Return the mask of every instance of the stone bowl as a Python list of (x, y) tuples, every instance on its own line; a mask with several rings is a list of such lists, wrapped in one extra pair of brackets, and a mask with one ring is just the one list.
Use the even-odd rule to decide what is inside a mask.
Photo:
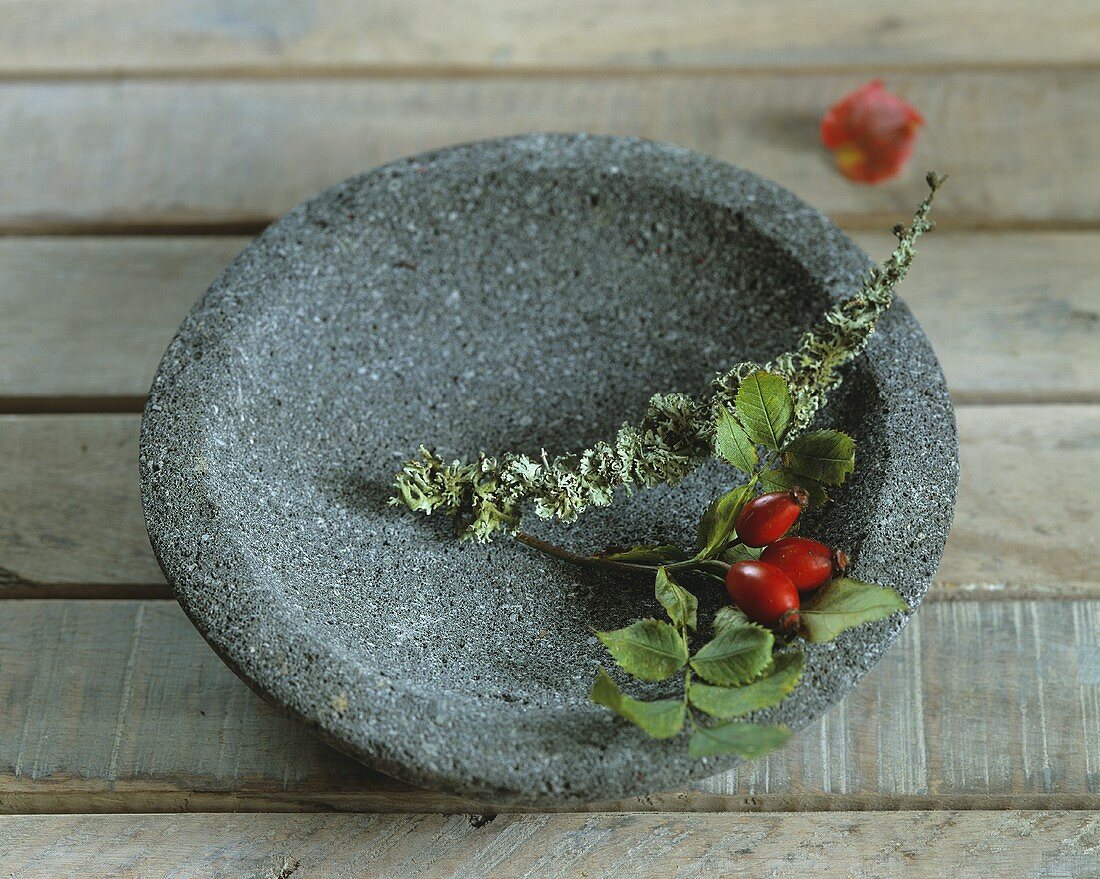
[[(734, 766), (735, 758), (688, 759), (685, 742), (657, 742), (588, 701), (587, 690), (606, 656), (591, 632), (659, 613), (650, 584), (575, 569), (504, 538), (486, 546), (456, 541), (448, 521), (411, 515), (387, 504), (395, 471), (423, 442), (449, 457), (496, 451), (578, 451), (637, 417), (654, 391), (704, 392), (714, 374), (743, 359), (762, 360), (790, 348), (830, 302), (855, 290), (869, 258), (820, 213), (771, 181), (681, 148), (633, 139), (574, 135), (533, 135), (459, 146), (395, 162), (332, 187), (276, 221), (232, 263), (188, 315), (159, 367), (142, 423), (140, 466), (144, 510), (154, 551), (185, 612), (222, 658), (259, 693), (351, 756), (407, 782), (499, 804), (559, 805), (625, 797), (677, 786)], [(856, 576), (896, 587), (915, 609), (933, 578), (950, 524), (958, 469), (953, 412), (934, 353), (914, 317), (898, 302), (818, 422), (852, 432), (859, 445), (857, 473), (805, 532), (850, 549)], [(642, 491), (567, 528), (529, 519), (535, 533), (582, 551), (635, 541), (692, 543), (697, 518), (713, 496), (731, 485), (732, 469), (709, 463), (676, 488)], [(906, 619), (899, 615), (807, 649), (807, 669), (794, 695), (759, 718), (805, 727), (845, 694), (894, 641)], [(716, 588), (700, 596), (708, 615), (724, 602)], [(631, 690), (660, 696), (659, 683)]]

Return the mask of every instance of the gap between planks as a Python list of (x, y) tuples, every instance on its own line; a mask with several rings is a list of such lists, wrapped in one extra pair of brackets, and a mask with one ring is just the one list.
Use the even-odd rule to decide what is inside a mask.
[(28, 395), (26, 396), (0, 396), (0, 415), (141, 414), (144, 408), (146, 400), (145, 396), (125, 395), (56, 395)]
[(949, 810), (962, 812), (1040, 810), (1100, 813), (1100, 799), (1094, 794), (973, 794), (938, 796), (909, 795), (885, 796), (823, 792), (793, 795), (771, 794), (733, 796), (696, 791), (656, 793), (628, 801), (598, 802), (588, 807), (518, 806), (496, 806), (443, 793), (404, 787), (393, 780), (394, 790), (384, 793), (370, 787), (362, 792), (295, 792), (288, 795), (273, 791), (208, 792), (199, 790), (148, 790), (137, 784), (120, 784), (110, 791), (80, 791), (78, 781), (62, 778), (54, 791), (49, 783), (28, 783), (23, 790), (10, 785), (0, 792), (0, 817), (18, 815), (217, 813), (288, 814), (305, 813), (414, 814), (418, 813), (459, 814), (491, 818), (501, 814), (596, 814), (606, 812), (746, 815), (760, 813), (830, 813), (846, 811), (876, 813), (906, 813)]
[[(74, 220), (61, 217), (43, 217), (39, 219), (14, 222), (0, 222), (0, 238), (46, 238), (207, 237), (256, 236), (279, 217), (273, 214), (239, 219), (171, 222), (153, 218), (134, 217), (127, 219), (97, 220)], [(990, 217), (974, 214), (954, 214), (936, 226), (945, 231), (1018, 234), (1025, 233), (1081, 233), (1100, 232), (1100, 219), (1077, 218)], [(865, 213), (833, 212), (829, 217), (847, 233), (880, 232), (908, 218), (904, 210), (893, 212), (878, 211)]]
[[(16, 578), (0, 567), (0, 601), (41, 599), (58, 600), (96, 599), (101, 600), (174, 600), (171, 586), (164, 582), (123, 584), (101, 583), (37, 583)], [(952, 583), (936, 579), (922, 603), (1003, 601), (1008, 600), (1064, 600), (1084, 598), (1100, 598), (1100, 583), (1090, 590), (1079, 587), (1063, 588), (1057, 585), (1022, 586), (1017, 584), (995, 583)]]
[(59, 84), (78, 83), (247, 81), (402, 80), (419, 81), (458, 80), (625, 79), (712, 77), (762, 78), (788, 76), (869, 76), (984, 73), (1021, 74), (1095, 73), (1100, 70), (1100, 60), (1054, 61), (954, 61), (942, 62), (885, 62), (872, 65), (853, 63), (816, 63), (808, 66), (776, 65), (686, 65), (639, 67), (608, 65), (593, 67), (576, 66), (520, 67), (421, 65), (355, 65), (333, 66), (309, 65), (227, 65), (219, 68), (177, 67), (112, 68), (89, 70), (59, 66), (51, 70), (16, 69), (0, 70), (0, 84)]
[[(146, 401), (146, 397), (129, 395), (109, 396), (74, 396), (68, 395), (44, 396), (0, 396), (0, 415), (51, 415), (142, 414)], [(1044, 406), (1088, 406), (1100, 404), (1100, 391), (1083, 391), (1059, 391), (1048, 393), (1033, 391), (968, 391), (954, 392), (950, 395), (955, 406), (1010, 406), (1021, 405)]]

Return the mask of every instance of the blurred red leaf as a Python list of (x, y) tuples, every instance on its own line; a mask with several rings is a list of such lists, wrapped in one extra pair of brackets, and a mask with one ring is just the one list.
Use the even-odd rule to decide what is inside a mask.
[(918, 127), (924, 124), (924, 119), (914, 107), (900, 97), (887, 91), (881, 80), (873, 80), (845, 96), (825, 113), (821, 122), (821, 137), (823, 144), (833, 152), (835, 162), (841, 173), (856, 182), (875, 183), (897, 176), (911, 156)]

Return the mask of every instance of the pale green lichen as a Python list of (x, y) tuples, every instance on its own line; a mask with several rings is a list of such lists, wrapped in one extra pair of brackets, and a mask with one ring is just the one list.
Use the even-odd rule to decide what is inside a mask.
[(638, 425), (623, 424), (613, 442), (602, 441), (579, 453), (550, 458), (544, 453), (540, 459), (509, 453), (496, 458), (480, 454), (475, 462), (446, 462), (422, 446), (418, 458), (406, 462), (395, 481), (397, 492), (390, 502), (427, 514), (439, 511), (455, 517), (462, 535), (488, 542), (498, 530), (514, 532), (519, 526), (522, 504), (531, 502), (537, 516), (571, 522), (589, 507), (610, 506), (617, 489), (646, 488), (678, 482), (713, 453), (714, 407), (732, 404), (741, 379), (759, 368), (785, 377), (794, 399), (794, 432), (805, 428), (843, 378), (840, 369), (863, 351), (879, 317), (891, 306), (897, 285), (903, 280), (915, 255), (914, 242), (933, 226), (927, 215), (942, 178), (930, 173), (927, 178), (930, 190), (909, 227), (894, 227), (899, 245), (884, 264), (870, 271), (856, 294), (834, 305), (799, 341), (798, 347), (767, 364), (741, 363), (713, 380), (713, 395), (704, 402), (678, 393), (653, 395)]

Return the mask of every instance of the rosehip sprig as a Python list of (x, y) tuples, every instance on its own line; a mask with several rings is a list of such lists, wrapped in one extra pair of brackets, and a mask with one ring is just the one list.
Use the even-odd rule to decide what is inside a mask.
[[(758, 371), (745, 378), (733, 407), (721, 407), (716, 415), (715, 454), (747, 475), (747, 482), (714, 500), (700, 520), (694, 556), (673, 545), (623, 547), (584, 558), (520, 534), (520, 540), (574, 563), (654, 576), (655, 596), (670, 620), (644, 619), (618, 630), (596, 633), (619, 668), (634, 678), (654, 682), (681, 675), (683, 684), (679, 698), (644, 701), (625, 694), (607, 671), (601, 669), (589, 697), (657, 738), (675, 738), (689, 726), (688, 754), (698, 757), (732, 753), (745, 757), (759, 756), (784, 742), (790, 733), (781, 725), (755, 722), (745, 716), (778, 705), (796, 687), (805, 661), (794, 640), (830, 641), (848, 629), (908, 608), (895, 591), (845, 577), (849, 557), (844, 552), (803, 536), (789, 536), (807, 507), (828, 502), (828, 490), (842, 484), (855, 469), (855, 443), (846, 433), (824, 429), (790, 439), (792, 400), (787, 383), (777, 375)], [(715, 616), (715, 637), (691, 653), (692, 635), (698, 628), (698, 600), (676, 577), (686, 571), (722, 581), (733, 604)], [(779, 485), (782, 489), (756, 494), (758, 487)]]
[[(613, 677), (601, 669), (589, 697), (656, 738), (676, 738), (689, 727), (688, 753), (695, 758), (730, 753), (752, 758), (781, 745), (791, 733), (781, 725), (753, 722), (752, 713), (776, 706), (797, 686), (805, 660), (794, 640), (816, 643), (832, 640), (849, 629), (908, 609), (895, 591), (844, 576), (848, 558), (842, 552), (806, 538), (789, 536), (807, 507), (821, 507), (855, 469), (855, 442), (840, 430), (805, 431), (843, 376), (842, 367), (860, 354), (912, 263), (917, 239), (933, 227), (927, 216), (942, 177), (928, 174), (929, 191), (908, 228), (896, 226), (897, 248), (881, 267), (871, 270), (854, 296), (836, 303), (802, 336), (796, 349), (781, 355), (764, 368), (745, 362), (714, 378), (711, 397), (700, 401), (682, 394), (655, 394), (638, 425), (625, 424), (616, 436), (579, 453), (537, 460), (514, 454), (448, 463), (425, 449), (396, 476), (393, 503), (427, 515), (439, 510), (454, 517), (460, 536), (487, 541), (503, 530), (530, 547), (573, 564), (654, 578), (655, 598), (670, 621), (649, 618), (597, 635), (623, 673), (643, 681), (661, 681), (680, 675), (683, 689), (677, 698), (646, 701), (625, 694)], [(523, 506), (529, 502), (538, 516), (572, 522), (589, 507), (611, 505), (617, 489), (677, 483), (713, 453), (741, 472), (743, 483), (715, 499), (701, 517), (694, 553), (673, 545), (635, 546), (584, 556), (519, 530)], [(698, 626), (698, 599), (677, 579), (686, 572), (723, 584), (734, 604), (719, 611), (712, 622), (714, 637), (691, 652)]]

